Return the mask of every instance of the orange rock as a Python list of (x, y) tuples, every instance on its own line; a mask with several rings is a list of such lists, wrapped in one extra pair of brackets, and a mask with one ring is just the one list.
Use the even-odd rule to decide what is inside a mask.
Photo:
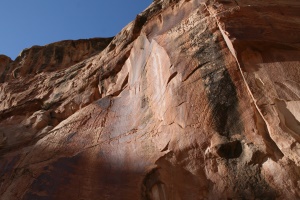
[[(269, 2), (241, 0), (219, 0), (207, 1), (191, 0), (169, 1), (155, 1), (112, 39), (96, 39), (99, 44), (90, 49), (94, 40), (60, 42), (41, 47), (34, 47), (25, 51), (14, 61), (1, 55), (0, 60), (1, 77), (0, 90), (0, 174), (1, 180), (0, 193), (1, 199), (151, 199), (155, 200), (182, 199), (300, 199), (300, 193), (300, 126), (299, 58), (300, 24), (299, 16), (300, 5), (296, 0)], [(64, 49), (60, 53), (54, 49)]]

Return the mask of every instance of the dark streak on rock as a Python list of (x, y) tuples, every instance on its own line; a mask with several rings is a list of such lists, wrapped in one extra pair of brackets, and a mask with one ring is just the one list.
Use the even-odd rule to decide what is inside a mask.
[(229, 137), (233, 134), (240, 133), (242, 132), (242, 127), (240, 119), (240, 115), (238, 109), (238, 101), (237, 94), (235, 89), (235, 85), (234, 85), (228, 72), (224, 67), (222, 75), (216, 74), (210, 74), (208, 81), (208, 84), (206, 84), (207, 90), (208, 88), (207, 96), (212, 109), (212, 115), (213, 127), (220, 135), (224, 136)]
[(53, 55), (53, 48), (54, 47), (50, 46), (49, 47), (44, 49), (43, 54), (43, 58), (44, 56), (45, 61), (38, 70), (38, 72), (40, 72), (44, 71), (44, 69), (48, 66)]
[(66, 137), (66, 143), (67, 143), (71, 142), (73, 137), (78, 133), (76, 132), (74, 132), (70, 134)]
[[(193, 73), (198, 70), (200, 70), (202, 77), (201, 77), (205, 85), (207, 93), (207, 97), (212, 111), (211, 119), (213, 123), (212, 128), (216, 131), (223, 136), (229, 137), (234, 134), (238, 134), (242, 132), (243, 128), (242, 123), (240, 119), (240, 114), (238, 110), (238, 106), (239, 102), (237, 95), (236, 88), (226, 67), (223, 58), (222, 51), (222, 47), (218, 44), (220, 44), (221, 37), (216, 37), (219, 35), (215, 29), (208, 29), (199, 36), (196, 30), (190, 33), (190, 37), (192, 42), (192, 46), (198, 47), (198, 51), (196, 51), (192, 57), (198, 60), (201, 64), (196, 68), (192, 72), (185, 80)], [(210, 37), (210, 41), (203, 44), (202, 40), (204, 40)], [(210, 62), (210, 65), (205, 65)], [(213, 38), (218, 38), (217, 40)], [(202, 45), (199, 47), (197, 46)]]
[(34, 68), (37, 63), (38, 63), (40, 56), (42, 48), (43, 47), (37, 46), (34, 47), (33, 46), (30, 52), (30, 55), (33, 55), (32, 64), (29, 68), (28, 73), (28, 74), (32, 74), (34, 72)]
[(0, 83), (4, 83), (6, 78), (6, 76), (9, 71), (11, 65), (9, 63), (5, 68), (4, 72), (2, 73), (0, 79)]
[(57, 46), (55, 49), (55, 59), (57, 63), (57, 64), (61, 64), (63, 62), (64, 54), (64, 47)]

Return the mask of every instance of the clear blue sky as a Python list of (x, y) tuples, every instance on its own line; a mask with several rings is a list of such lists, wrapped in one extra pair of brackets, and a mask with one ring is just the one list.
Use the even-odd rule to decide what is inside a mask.
[(96, 37), (108, 37), (116, 35), (122, 28), (135, 18), (137, 14), (144, 10), (147, 6), (151, 4), (152, 0), (0, 0), (0, 54), (4, 54), (14, 59), (24, 49), (36, 45), (43, 45), (61, 40), (72, 39), (80, 39)]

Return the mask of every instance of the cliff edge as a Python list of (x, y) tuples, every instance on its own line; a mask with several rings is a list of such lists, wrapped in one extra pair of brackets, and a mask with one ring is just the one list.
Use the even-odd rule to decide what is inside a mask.
[(158, 200), (233, 199), (300, 199), (300, 10), (300, 2), (296, 0), (257, 1), (249, 0), (156, 0), (113, 38), (60, 42), (41, 47), (33, 47), (23, 51), (15, 61), (0, 54), (0, 199), (20, 200), (44, 199), (143, 199)]

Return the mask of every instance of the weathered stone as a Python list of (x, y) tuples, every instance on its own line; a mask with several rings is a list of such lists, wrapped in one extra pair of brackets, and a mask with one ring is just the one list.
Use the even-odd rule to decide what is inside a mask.
[[(112, 39), (101, 39), (103, 46), (87, 55), (84, 46), (73, 50), (72, 41), (51, 44), (45, 47), (35, 47), (22, 53), (15, 61), (8, 60), (1, 62), (1, 66), (10, 66), (0, 84), (0, 181), (0, 195), (2, 199), (157, 199), (300, 199), (300, 193), (300, 82), (300, 52), (299, 48), (300, 34), (300, 3), (295, 0), (261, 1), (235, 0), (195, 0), (167, 1), (159, 0), (154, 2), (131, 23)], [(75, 57), (70, 60), (67, 51), (74, 51)], [(22, 70), (14, 71), (23, 59)], [(42, 63), (52, 66), (43, 68)]]
[(7, 81), (13, 79), (18, 79), (21, 77), (25, 77), (32, 74), (34, 75), (39, 73), (44, 72), (58, 71), (69, 67), (79, 62), (88, 58), (102, 50), (108, 45), (112, 38), (102, 39), (104, 38), (92, 38), (94, 39), (80, 40), (74, 41), (70, 40), (62, 41), (46, 45), (47, 46), (34, 46), (30, 48), (23, 50), (17, 58), (9, 65), (9, 70), (5, 71), (0, 71), (1, 82)]

